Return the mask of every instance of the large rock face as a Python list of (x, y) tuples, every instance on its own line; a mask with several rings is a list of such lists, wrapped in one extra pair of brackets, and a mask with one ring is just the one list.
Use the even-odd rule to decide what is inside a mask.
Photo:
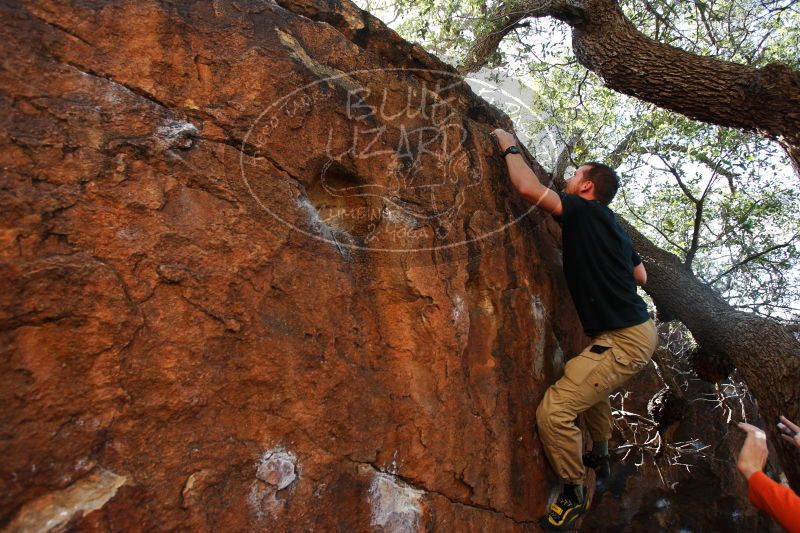
[(221, 0), (190, 2), (46, 0), (2, 2), (0, 93), (2, 188), (0, 267), (1, 426), (0, 521), (10, 532), (70, 527), (77, 530), (352, 531), (511, 531), (532, 529), (549, 495), (548, 470), (535, 433), (534, 408), (567, 354), (580, 347), (579, 327), (560, 273), (557, 226), (515, 194), (487, 132), (509, 120), (453, 77), (453, 72), (352, 5), (295, 1)]

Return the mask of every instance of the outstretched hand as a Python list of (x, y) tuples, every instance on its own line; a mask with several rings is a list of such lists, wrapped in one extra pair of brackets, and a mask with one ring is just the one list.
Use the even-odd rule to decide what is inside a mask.
[(496, 138), (498, 144), (501, 151), (503, 151), (510, 146), (518, 144), (514, 135), (500, 128), (499, 128), (492, 131), (490, 135)]
[(784, 427), (781, 430), (781, 437), (788, 442), (794, 445), (795, 447), (800, 448), (800, 427), (785, 417), (780, 415), (780, 420)]
[(737, 468), (748, 481), (754, 473), (761, 471), (766, 463), (768, 455), (767, 441), (765, 432), (758, 427), (745, 423), (739, 423), (738, 427), (748, 433), (738, 457), (737, 464)]

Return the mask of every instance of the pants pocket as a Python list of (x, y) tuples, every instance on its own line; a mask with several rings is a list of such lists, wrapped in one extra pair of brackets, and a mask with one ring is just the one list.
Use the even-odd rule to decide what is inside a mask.
[(601, 339), (593, 339), (594, 342), (588, 346), (578, 355), (568, 361), (565, 366), (565, 377), (577, 385), (582, 384), (603, 365), (607, 365), (612, 356), (613, 348), (613, 343), (610, 339), (605, 338)]
[(614, 359), (620, 364), (624, 366), (629, 366), (632, 362), (631, 358), (625, 353), (618, 350), (614, 350), (613, 355)]
[(613, 390), (622, 385), (629, 379), (645, 367), (649, 361), (647, 360), (641, 360), (631, 356), (617, 346), (611, 350), (607, 363), (597, 367), (594, 373), (586, 378), (592, 381), (592, 384), (597, 391), (606, 391), (610, 394)]
[(597, 366), (601, 364), (601, 359), (587, 356), (579, 354), (567, 362), (565, 366), (564, 377), (576, 385), (580, 385), (584, 383), (589, 376), (595, 371)]
[(618, 349), (613, 351), (613, 355), (616, 362), (621, 365), (630, 369), (630, 371), (634, 373), (637, 372), (646, 366), (649, 361), (645, 361), (631, 357), (627, 354)]

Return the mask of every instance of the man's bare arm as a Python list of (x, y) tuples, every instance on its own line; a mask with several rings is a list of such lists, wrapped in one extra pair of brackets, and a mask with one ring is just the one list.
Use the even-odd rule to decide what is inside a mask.
[[(522, 154), (508, 154), (505, 158), (510, 178), (514, 187), (526, 201), (530, 202), (555, 215), (562, 215), (562, 210), (561, 198), (553, 191), (542, 184), (527, 164)], [(501, 150), (502, 151), (509, 147), (517, 144), (513, 135), (501, 129), (497, 129), (492, 132), (496, 137)]]
[(647, 279), (647, 274), (643, 263), (640, 263), (634, 267), (633, 274), (635, 280), (638, 285), (643, 287), (646, 283)]

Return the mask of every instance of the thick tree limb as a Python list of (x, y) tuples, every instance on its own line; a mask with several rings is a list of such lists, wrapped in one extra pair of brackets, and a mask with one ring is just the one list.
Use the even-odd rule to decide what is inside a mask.
[(781, 463), (794, 490), (800, 489), (800, 458), (793, 447), (782, 444), (772, 422), (781, 414), (800, 420), (800, 388), (796, 379), (800, 374), (800, 344), (792, 332), (776, 320), (737, 310), (724, 301), (714, 290), (700, 280), (674, 255), (659, 248), (623, 219), (623, 225), (631, 237), (647, 268), (648, 282), (645, 289), (661, 312), (680, 320), (688, 327), (696, 341), (706, 350), (726, 354), (740, 371), (757, 402), (762, 415), (769, 424), (768, 430), (779, 452)]
[(462, 65), (457, 68), (462, 73), (476, 72), (487, 63), (489, 58), (495, 51), (504, 37), (516, 28), (518, 23), (523, 19), (550, 16), (566, 21), (570, 20), (576, 23), (582, 14), (581, 0), (518, 0), (502, 4), (492, 13), (486, 17), (493, 22), (489, 29), (481, 35), (477, 36), (476, 43), (469, 51)]
[[(800, 176), (800, 74), (783, 64), (774, 63), (758, 68), (698, 55), (652, 40), (637, 30), (621, 11), (615, 0), (560, 1), (515, 3), (510, 10), (517, 21), (527, 17), (551, 16), (566, 22), (573, 27), (572, 45), (576, 57), (581, 64), (598, 75), (609, 88), (704, 122), (756, 132), (776, 141), (785, 149)], [(466, 72), (478, 69), (500, 42), (501, 37), (492, 48), (476, 46), (462, 70)], [(532, 8), (525, 13), (519, 13), (527, 7)]]
[(774, 63), (759, 69), (690, 53), (652, 40), (641, 33), (626, 19), (614, 0), (586, 0), (584, 22), (573, 27), (573, 48), (580, 63), (600, 76), (609, 88), (702, 121), (758, 132), (779, 142), (797, 165), (800, 143), (800, 74), (785, 65)]
[(495, 51), (505, 36), (516, 28), (516, 24), (526, 17), (525, 13), (517, 11), (517, 13), (506, 15), (499, 19), (499, 23), (489, 32), (479, 37), (468, 53), (462, 65), (458, 66), (458, 70), (463, 73), (473, 72), (477, 71), (487, 63), (489, 58)]

